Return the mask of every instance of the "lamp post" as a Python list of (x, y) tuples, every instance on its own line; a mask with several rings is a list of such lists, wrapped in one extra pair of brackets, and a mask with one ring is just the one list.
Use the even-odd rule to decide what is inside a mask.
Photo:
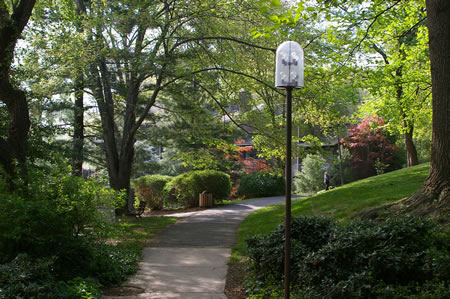
[(286, 89), (287, 94), (286, 103), (286, 164), (285, 168), (286, 186), (286, 206), (285, 229), (285, 246), (284, 269), (284, 298), (287, 299), (290, 297), (290, 253), (291, 205), (291, 194), (292, 176), (291, 169), (292, 129), (292, 89), (299, 89), (304, 87), (304, 73), (303, 50), (299, 44), (293, 41), (286, 41), (277, 48), (276, 57), (275, 88)]

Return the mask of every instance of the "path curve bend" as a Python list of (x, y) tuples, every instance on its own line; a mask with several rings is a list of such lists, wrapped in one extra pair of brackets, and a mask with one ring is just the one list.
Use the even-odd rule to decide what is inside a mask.
[(283, 202), (285, 198), (284, 196), (255, 199), (233, 204), (191, 213), (186, 217), (169, 226), (158, 235), (154, 244), (150, 247), (144, 248), (142, 259), (139, 263), (139, 270), (123, 285), (140, 291), (142, 293), (131, 296), (105, 296), (102, 298), (112, 298), (185, 299), (226, 299), (224, 292), (227, 270), (227, 262), (231, 254), (231, 248), (236, 242), (238, 228), (242, 220), (249, 214), (257, 209)]

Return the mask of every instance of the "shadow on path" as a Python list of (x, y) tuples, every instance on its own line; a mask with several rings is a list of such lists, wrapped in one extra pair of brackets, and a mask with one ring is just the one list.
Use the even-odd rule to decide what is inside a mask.
[(217, 299), (226, 298), (224, 292), (227, 269), (227, 262), (231, 254), (231, 248), (234, 244), (237, 236), (237, 230), (241, 221), (251, 212), (263, 207), (284, 202), (285, 196), (256, 199), (196, 212), (189, 213), (189, 217), (181, 219), (174, 224), (169, 226), (158, 235), (157, 240), (151, 247), (144, 248), (142, 260), (139, 264), (139, 271), (121, 287), (133, 289), (134, 293), (127, 296), (104, 296), (104, 298), (176, 298)]

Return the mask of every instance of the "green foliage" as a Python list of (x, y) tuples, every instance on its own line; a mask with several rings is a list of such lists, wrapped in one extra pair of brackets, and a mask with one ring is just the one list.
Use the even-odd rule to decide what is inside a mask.
[[(385, 174), (358, 181), (338, 187), (327, 192), (322, 192), (310, 197), (304, 197), (293, 199), (292, 204), (292, 216), (309, 215), (326, 215), (338, 220), (345, 220), (350, 219), (353, 215), (366, 209), (392, 203), (409, 196), (420, 188), (429, 173), (429, 164), (422, 164), (417, 166), (403, 169)], [(285, 206), (281, 204), (260, 209), (249, 215), (241, 224), (239, 231), (238, 243), (233, 247), (233, 256), (237, 258), (246, 254), (247, 249), (245, 245), (245, 240), (257, 234), (267, 234), (276, 228), (279, 224), (284, 222), (285, 216)]]
[[(291, 228), (292, 234), (291, 276), (294, 296), (305, 298), (325, 297), (330, 298), (347, 298), (362, 297), (369, 298), (397, 296), (402, 297), (416, 296), (420, 297), (428, 293), (444, 293), (450, 282), (450, 257), (448, 253), (450, 246), (450, 231), (440, 231), (436, 225), (429, 220), (405, 216), (388, 217), (387, 222), (379, 224), (369, 221), (354, 220), (349, 225), (335, 224), (329, 219), (317, 217), (302, 217), (294, 220)], [(252, 272), (259, 284), (269, 285), (276, 289), (282, 288), (284, 242), (283, 237), (284, 228), (280, 226), (277, 230), (265, 236), (256, 237), (248, 241)]]
[(297, 193), (314, 193), (322, 189), (324, 185), (324, 172), (328, 170), (327, 168), (325, 159), (319, 155), (314, 155), (308, 154), (302, 161), (302, 167), (300, 172), (296, 171), (294, 179), (294, 188)]
[(163, 208), (163, 192), (165, 185), (173, 178), (169, 176), (159, 175), (147, 175), (135, 179), (132, 183), (133, 188), (135, 188), (137, 196), (140, 201), (146, 201), (148, 206), (153, 210), (159, 210)]
[[(260, 235), (252, 237), (247, 240), (248, 248), (248, 256), (252, 261), (251, 268), (255, 276), (252, 278), (258, 281), (264, 280), (264, 277), (269, 277), (275, 281), (283, 281), (284, 242), (285, 236), (284, 226), (279, 226), (276, 230), (266, 235)], [(320, 217), (298, 217), (293, 219), (291, 227), (291, 249), (293, 261), (297, 261), (310, 252), (317, 250), (326, 244), (334, 228), (334, 223), (330, 218)], [(293, 273), (297, 273), (295, 267)]]
[(41, 174), (35, 175), (27, 193), (10, 193), (6, 191), (1, 192), (2, 198), (0, 202), (0, 249), (3, 253), (1, 262), (12, 259), (18, 252), (31, 253), (36, 256), (46, 256), (50, 252), (59, 252), (63, 244), (72, 244), (81, 234), (86, 238), (98, 238), (107, 234), (108, 220), (105, 214), (99, 211), (100, 206), (112, 209), (122, 200), (121, 194), (111, 190), (106, 190), (93, 180), (86, 180), (57, 172), (58, 173), (45, 176)]
[(0, 264), (0, 296), (3, 298), (101, 298), (101, 292), (98, 282), (88, 279), (77, 277), (67, 281), (60, 281), (55, 279), (55, 272), (53, 268), (57, 258), (52, 257), (33, 259), (26, 254), (20, 254), (15, 259), (8, 263), (4, 264)]
[[(141, 248), (133, 246), (119, 246), (107, 245), (102, 243), (114, 228), (113, 223), (99, 208), (112, 209), (123, 202), (122, 193), (105, 189), (97, 182), (67, 175), (67, 170), (47, 174), (34, 172), (32, 181), (28, 189), (11, 193), (2, 188), (0, 206), (0, 272), (0, 297), (5, 298), (23, 297), (28, 298), (100, 298), (99, 284), (107, 285), (123, 281), (127, 276), (134, 272)], [(86, 280), (85, 277), (93, 277), (93, 280)]]
[(165, 198), (168, 205), (172, 205), (186, 207), (196, 207), (199, 203), (199, 194), (205, 191), (213, 194), (213, 199), (220, 200), (226, 199), (229, 195), (231, 190), (231, 183), (229, 175), (219, 171), (209, 170), (204, 170), (202, 171), (193, 171), (177, 176), (167, 183), (164, 189)]
[(110, 285), (117, 284), (125, 280), (130, 275), (136, 272), (137, 268), (137, 262), (140, 256), (140, 248), (133, 246), (116, 246), (105, 244), (95, 244), (93, 252), (90, 262), (88, 275), (97, 278), (102, 285)]
[(90, 279), (85, 279), (78, 277), (73, 279), (66, 282), (67, 286), (67, 292), (72, 295), (69, 297), (88, 299), (101, 298), (102, 296), (100, 287), (97, 282), (93, 281)]
[(283, 176), (273, 173), (262, 171), (258, 172), (244, 175), (240, 180), (240, 185), (237, 192), (239, 196), (245, 195), (247, 198), (258, 197), (263, 197), (281, 195), (285, 194), (285, 179)]
[(9, 221), (9, 225), (3, 221), (0, 235), (2, 258), (0, 262), (0, 298), (100, 298), (100, 285), (108, 285), (117, 284), (125, 280), (128, 276), (136, 271), (137, 264), (144, 242), (175, 220), (169, 217), (155, 217), (139, 220), (133, 219), (121, 219), (117, 228), (97, 225), (90, 226), (90, 230), (103, 229), (108, 232), (108, 237), (119, 241), (118, 245), (105, 244), (103, 239), (106, 235), (83, 230), (83, 234), (76, 236), (70, 224), (65, 222), (64, 214), (57, 214), (57, 204), (44, 200), (24, 200), (17, 197), (14, 200), (10, 198), (5, 199), (12, 214), (8, 219), (2, 205), (2, 220)]

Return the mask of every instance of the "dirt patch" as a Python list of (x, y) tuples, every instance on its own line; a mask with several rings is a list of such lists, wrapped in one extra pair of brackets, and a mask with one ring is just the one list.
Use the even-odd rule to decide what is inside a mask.
[(124, 285), (125, 286), (116, 287), (112, 287), (104, 289), (102, 293), (103, 293), (104, 296), (132, 296), (144, 293), (146, 291), (145, 290), (139, 287), (134, 286), (130, 286)]
[(244, 267), (244, 262), (234, 261), (228, 265), (228, 270), (226, 278), (225, 290), (224, 292), (228, 299), (245, 299), (246, 297), (245, 291), (243, 287), (243, 282), (245, 274)]

